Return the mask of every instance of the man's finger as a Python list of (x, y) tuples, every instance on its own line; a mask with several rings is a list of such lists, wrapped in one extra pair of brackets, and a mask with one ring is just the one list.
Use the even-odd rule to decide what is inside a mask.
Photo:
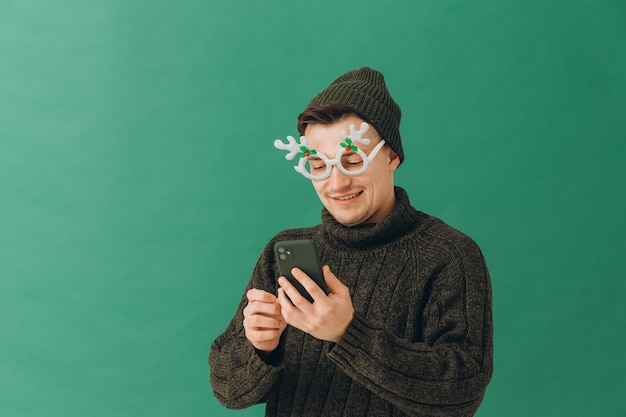
[[(303, 302), (309, 303), (300, 293), (292, 283), (288, 279), (284, 277), (279, 277), (279, 283), (280, 287), (279, 290), (281, 289), (286, 297), (282, 301), (284, 301), (280, 303), (283, 309), (285, 308), (285, 304), (289, 304), (298, 305)], [(279, 301), (281, 301), (280, 293), (279, 294)]]
[(272, 303), (276, 301), (276, 296), (266, 291), (261, 290), (252, 288), (246, 294), (249, 301), (257, 301), (269, 303)]
[(329, 289), (331, 293), (336, 293), (344, 291), (346, 288), (344, 284), (340, 281), (330, 269), (329, 265), (326, 265), (322, 268), (325, 282)]
[(311, 278), (303, 271), (297, 268), (295, 268), (291, 271), (294, 276), (308, 292), (314, 300), (326, 295), (316, 282)]

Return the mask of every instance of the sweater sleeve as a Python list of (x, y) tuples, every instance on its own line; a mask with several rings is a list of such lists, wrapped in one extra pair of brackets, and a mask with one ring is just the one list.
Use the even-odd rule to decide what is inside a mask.
[(473, 241), (468, 239), (461, 244), (452, 245), (445, 250), (423, 255), (433, 266), (417, 266), (417, 279), (426, 279), (429, 290), (422, 315), (417, 326), (421, 328), (419, 340), (415, 341), (401, 338), (386, 329), (384, 323), (370, 321), (365, 315), (356, 314), (342, 339), (330, 348), (328, 356), (348, 375), (377, 395), (387, 400), (411, 415), (423, 413), (426, 408), (432, 410), (431, 415), (471, 415), (478, 408), (492, 374), (493, 363), (492, 346), (491, 289), (489, 275), (481, 253)]
[[(210, 380), (215, 396), (221, 404), (228, 408), (235, 409), (246, 408), (264, 401), (266, 395), (277, 379), (281, 370), (280, 361), (280, 346), (272, 357), (268, 360), (263, 360), (245, 336), (245, 331), (243, 325), (243, 310), (248, 303), (244, 293), (235, 315), (226, 329), (211, 345), (209, 357), (210, 373)], [(246, 290), (253, 288), (263, 289), (272, 293), (276, 292), (273, 276), (267, 261), (267, 249), (258, 261)]]

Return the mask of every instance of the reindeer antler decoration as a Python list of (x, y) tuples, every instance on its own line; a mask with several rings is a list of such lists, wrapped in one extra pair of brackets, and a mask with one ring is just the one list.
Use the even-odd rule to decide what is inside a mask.
[(275, 140), (274, 145), (278, 150), (285, 150), (289, 152), (285, 157), (288, 160), (293, 160), (296, 156), (300, 156), (299, 164), (293, 167), (296, 171), (306, 176), (307, 174), (304, 168), (306, 158), (312, 155), (316, 155), (317, 151), (312, 149), (308, 149), (308, 141), (304, 136), (300, 136), (300, 142), (298, 143), (293, 136), (287, 136), (288, 143), (286, 144), (278, 139)]
[(300, 136), (300, 143), (296, 142), (295, 138), (292, 136), (287, 136), (288, 143), (286, 144), (278, 139), (275, 140), (274, 145), (277, 149), (289, 151), (289, 153), (284, 157), (288, 160), (293, 160), (296, 155), (303, 157), (307, 157), (311, 155), (315, 155), (317, 152), (314, 150), (308, 150), (308, 142), (304, 136)]
[[(350, 134), (346, 134), (345, 130), (341, 130), (341, 135), (345, 138), (355, 142), (360, 143), (367, 145), (370, 143), (370, 139), (362, 138), (363, 134), (368, 130), (369, 126), (366, 122), (362, 122), (360, 126), (360, 130), (356, 131), (354, 124), (351, 124), (349, 127)], [(351, 145), (347, 140), (348, 146)]]

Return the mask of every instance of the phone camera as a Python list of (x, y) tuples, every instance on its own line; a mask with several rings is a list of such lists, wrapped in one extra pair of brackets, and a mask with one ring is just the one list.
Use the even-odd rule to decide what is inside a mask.
[(283, 247), (278, 247), (277, 250), (279, 259), (284, 261), (291, 257), (292, 253), (291, 249)]

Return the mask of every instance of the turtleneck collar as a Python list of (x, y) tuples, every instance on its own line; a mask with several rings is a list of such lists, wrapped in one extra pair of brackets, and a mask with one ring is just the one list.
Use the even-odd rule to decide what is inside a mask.
[(396, 186), (395, 189), (396, 203), (392, 211), (378, 223), (371, 223), (352, 226), (345, 226), (335, 220), (335, 219), (325, 207), (322, 211), (322, 231), (330, 243), (334, 243), (349, 247), (362, 249), (380, 245), (391, 241), (397, 239), (413, 229), (414, 225), (420, 221), (420, 213), (410, 205), (409, 199), (405, 190)]

